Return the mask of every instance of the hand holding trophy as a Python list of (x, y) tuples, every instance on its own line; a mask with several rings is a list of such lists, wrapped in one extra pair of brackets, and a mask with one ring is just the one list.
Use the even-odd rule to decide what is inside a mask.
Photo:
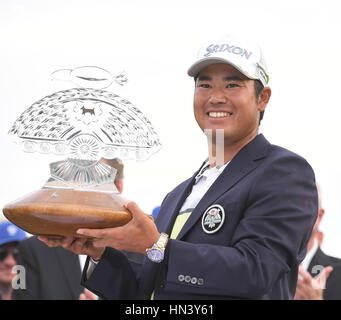
[(14, 136), (26, 152), (53, 153), (66, 158), (50, 164), (50, 177), (42, 188), (6, 205), (2, 210), (6, 218), (29, 233), (50, 238), (57, 237), (83, 237), (75, 232), (80, 228), (98, 229), (119, 227), (130, 221), (132, 217), (130, 211), (125, 208), (114, 184), (116, 170), (104, 163), (99, 159), (118, 157), (122, 159), (145, 160), (160, 149), (161, 145), (158, 136), (150, 122), (141, 111), (124, 98), (99, 88), (109, 86), (114, 80), (121, 85), (127, 81), (123, 73), (114, 78), (107, 70), (96, 67), (81, 67), (71, 70), (63, 70), (53, 73), (53, 76), (62, 75), (78, 85), (87, 86), (74, 88), (53, 93), (36, 102), (23, 112), (10, 129), (9, 133)]

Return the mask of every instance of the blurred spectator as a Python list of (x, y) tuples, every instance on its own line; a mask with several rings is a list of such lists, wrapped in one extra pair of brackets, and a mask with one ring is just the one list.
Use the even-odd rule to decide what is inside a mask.
[(341, 299), (341, 259), (326, 255), (321, 249), (321, 245), (323, 241), (323, 233), (318, 229), (325, 212), (322, 206), (321, 191), (317, 184), (317, 188), (319, 197), (319, 210), (317, 219), (313, 229), (311, 237), (308, 244), (308, 248), (306, 256), (300, 266), (296, 292), (294, 299), (297, 300), (337, 300)]
[(152, 214), (153, 218), (156, 219), (160, 209), (160, 206), (157, 206), (153, 209)]
[(17, 256), (18, 252), (17, 247), (19, 242), (26, 238), (26, 233), (10, 222), (1, 222), (0, 225), (0, 300), (10, 300), (12, 292), (12, 281), (16, 275), (15, 270), (14, 272), (13, 267), (17, 265)]

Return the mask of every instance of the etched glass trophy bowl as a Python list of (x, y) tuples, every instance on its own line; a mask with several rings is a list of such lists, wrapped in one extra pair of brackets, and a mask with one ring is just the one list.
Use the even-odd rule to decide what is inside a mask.
[(34, 103), (22, 113), (12, 126), (9, 132), (22, 147), (25, 152), (58, 155), (65, 159), (50, 164), (50, 177), (42, 188), (6, 205), (2, 210), (6, 218), (24, 230), (32, 234), (54, 237), (67, 236), (82, 237), (75, 232), (80, 228), (104, 228), (121, 226), (131, 221), (132, 215), (123, 205), (115, 184), (116, 169), (102, 162), (101, 158), (144, 161), (161, 148), (158, 136), (150, 122), (142, 112), (126, 99), (100, 88), (110, 85), (113, 79), (121, 85), (127, 81), (123, 74), (113, 78), (107, 70), (95, 67), (82, 67), (71, 70), (62, 70), (63, 75), (67, 74), (70, 80), (78, 85), (88, 84), (88, 88), (79, 87), (55, 92)]

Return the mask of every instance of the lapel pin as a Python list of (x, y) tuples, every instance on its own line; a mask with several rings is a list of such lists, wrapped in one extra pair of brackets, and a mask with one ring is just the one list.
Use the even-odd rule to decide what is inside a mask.
[(206, 209), (206, 210), (202, 217), (202, 228), (205, 233), (210, 234), (216, 233), (222, 226), (225, 220), (225, 213), (224, 209), (221, 205), (215, 204)]

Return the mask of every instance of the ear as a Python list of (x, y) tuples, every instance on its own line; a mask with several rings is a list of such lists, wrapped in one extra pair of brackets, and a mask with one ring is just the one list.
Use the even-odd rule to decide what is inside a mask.
[(124, 180), (120, 179), (116, 181), (115, 182), (116, 188), (118, 189), (119, 193), (122, 193), (123, 191), (123, 181)]
[(322, 208), (320, 208), (318, 212), (318, 216), (317, 218), (318, 224), (320, 224), (325, 212), (326, 211)]
[(259, 111), (264, 111), (270, 99), (271, 95), (271, 88), (269, 87), (264, 87), (262, 91), (261, 91), (257, 100), (258, 108)]

